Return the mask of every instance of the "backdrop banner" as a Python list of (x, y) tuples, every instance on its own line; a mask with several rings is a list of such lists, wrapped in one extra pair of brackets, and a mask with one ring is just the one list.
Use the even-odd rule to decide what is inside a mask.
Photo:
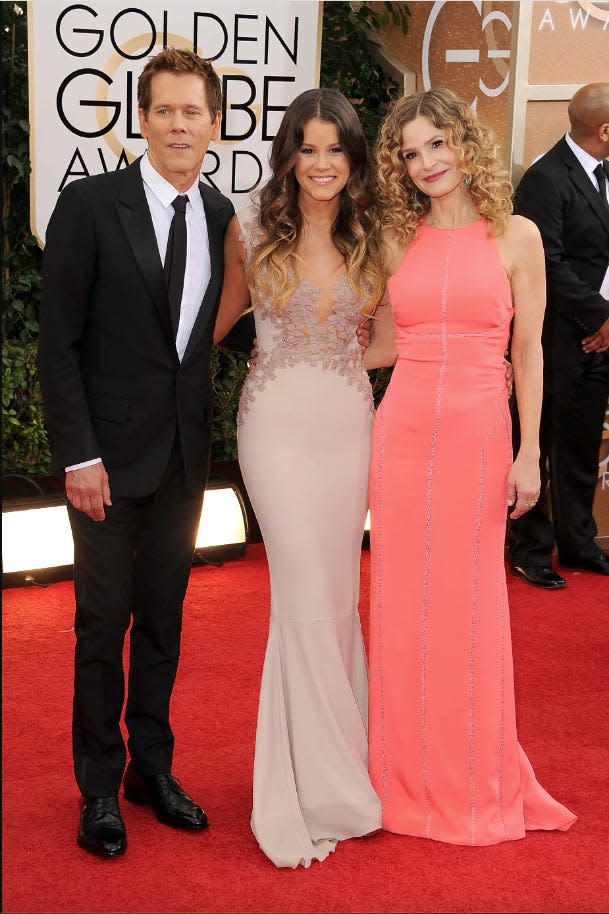
[(322, 4), (314, 0), (265, 0), (264, 4), (243, 0), (208, 0), (200, 5), (190, 0), (149, 1), (139, 7), (103, 0), (74, 4), (44, 0), (28, 2), (31, 184), (31, 229), (42, 246), (46, 227), (60, 191), (73, 179), (124, 167), (145, 151), (146, 144), (139, 132), (137, 104), (137, 79), (148, 58), (168, 46), (191, 49), (212, 62), (223, 84), (223, 114), (221, 135), (205, 157), (201, 177), (231, 198), (236, 208), (242, 208), (249, 193), (268, 177), (268, 151), (286, 107), (298, 93), (318, 85)]

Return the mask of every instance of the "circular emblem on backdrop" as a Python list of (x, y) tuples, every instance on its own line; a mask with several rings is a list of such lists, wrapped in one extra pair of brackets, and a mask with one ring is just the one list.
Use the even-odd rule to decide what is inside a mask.
[[(471, 48), (454, 46), (443, 48), (438, 55), (438, 48), (431, 49), (433, 35), (438, 18), (442, 15), (454, 15), (454, 9), (450, 0), (436, 0), (431, 8), (425, 28), (422, 47), (422, 67), (423, 85), (426, 90), (435, 85), (445, 85), (451, 87), (476, 108), (479, 94), (493, 99), (502, 94), (507, 88), (509, 81), (510, 40), (511, 20), (504, 12), (496, 10), (483, 14), (483, 0), (471, 0), (471, 6), (460, 4), (459, 14), (470, 18), (474, 36), (478, 36)], [(459, 31), (465, 34), (472, 34), (465, 21), (460, 20)], [(455, 38), (455, 28), (444, 31)]]
[(609, 21), (609, 6), (607, 2), (602, 0), (599, 2), (591, 2), (591, 0), (577, 0), (580, 7), (591, 16), (605, 22)]

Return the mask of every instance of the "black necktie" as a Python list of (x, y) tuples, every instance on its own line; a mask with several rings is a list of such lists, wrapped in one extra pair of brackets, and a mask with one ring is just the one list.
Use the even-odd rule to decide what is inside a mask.
[(177, 334), (180, 316), (181, 302), (186, 264), (187, 238), (186, 220), (185, 216), (188, 199), (187, 195), (178, 195), (173, 201), (174, 213), (170, 228), (164, 266), (164, 272), (168, 295), (174, 338)]
[(598, 182), (599, 188), (599, 193), (606, 206), (608, 204), (607, 193), (607, 183), (604, 165), (601, 161), (596, 167), (593, 172)]

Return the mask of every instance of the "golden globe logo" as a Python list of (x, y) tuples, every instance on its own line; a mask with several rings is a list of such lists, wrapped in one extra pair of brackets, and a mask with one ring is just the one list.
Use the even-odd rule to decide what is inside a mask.
[[(475, 77), (475, 84), (470, 86), (472, 94), (470, 102), (475, 109), (478, 102), (477, 93), (493, 99), (499, 96), (508, 88), (510, 74), (509, 63), (511, 55), (509, 43), (509, 33), (512, 28), (512, 22), (506, 13), (499, 10), (487, 11), (482, 0), (471, 0), (471, 4), (475, 9), (479, 18), (480, 33), (484, 38), (485, 50), (480, 47), (449, 47), (444, 50), (444, 65), (476, 64), (480, 66), (485, 59), (495, 62), (495, 71), (492, 75), (499, 78), (488, 85), (480, 74)], [(446, 9), (450, 15), (451, 0), (435, 0), (426, 22), (421, 51), (421, 60), (423, 87), (427, 90), (434, 84), (450, 84), (450, 76), (448, 72), (436, 72), (432, 78), (430, 50), (434, 31), (438, 19)], [(499, 23), (507, 34), (502, 36), (507, 45), (503, 48), (495, 46), (494, 31), (495, 23)], [(491, 45), (486, 34), (489, 27), (493, 33)], [(463, 29), (464, 33), (469, 35), (469, 29)], [(467, 10), (472, 8), (463, 4)]]
[(591, 0), (577, 0), (578, 4), (586, 13), (595, 18), (605, 22), (609, 21), (609, 5), (606, 1), (600, 0), (600, 2), (591, 2)]

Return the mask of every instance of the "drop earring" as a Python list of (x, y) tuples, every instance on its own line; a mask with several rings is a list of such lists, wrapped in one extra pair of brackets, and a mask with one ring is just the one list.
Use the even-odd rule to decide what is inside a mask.
[(422, 208), (421, 202), (419, 201), (417, 188), (411, 192), (410, 198), (411, 208), (416, 212), (420, 211)]
[(468, 188), (471, 184), (471, 176), (467, 175), (466, 174), (463, 178), (463, 184)]

